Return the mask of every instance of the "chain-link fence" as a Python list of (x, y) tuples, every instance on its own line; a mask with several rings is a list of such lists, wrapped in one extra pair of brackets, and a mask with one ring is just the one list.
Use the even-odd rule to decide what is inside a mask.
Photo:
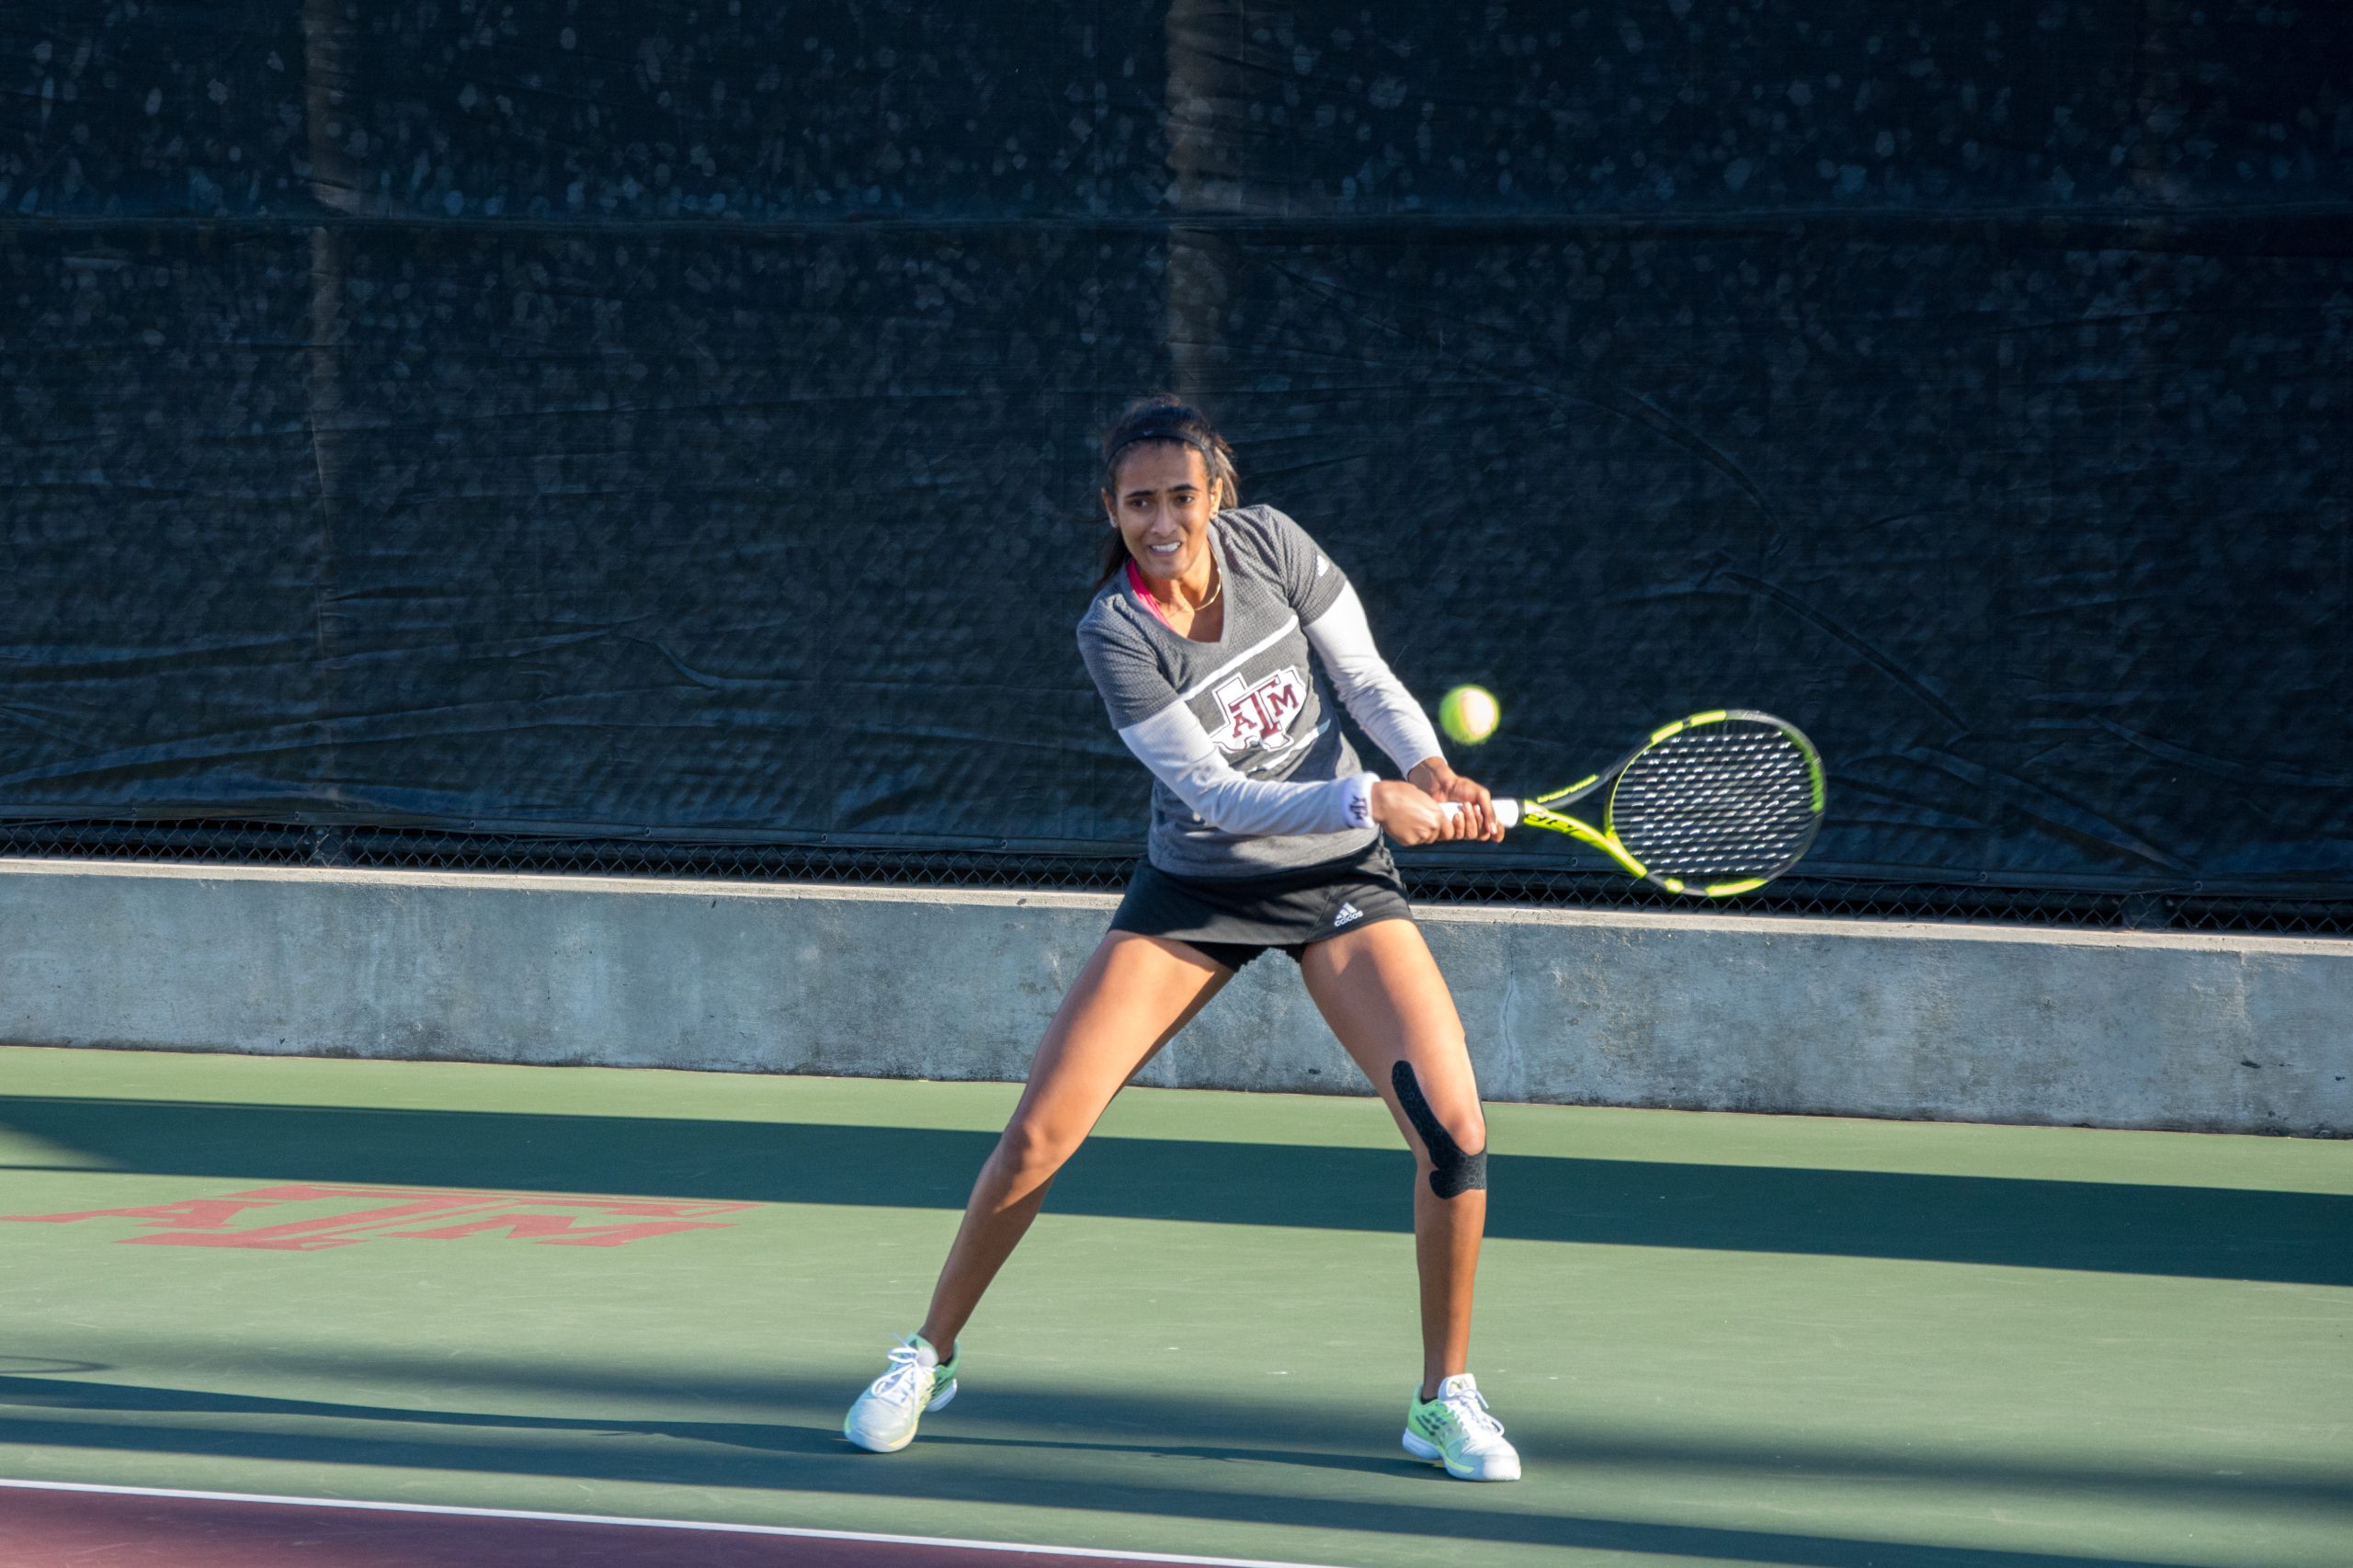
[[(698, 878), (733, 881), (916, 887), (1110, 892), (1126, 886), (1131, 857), (764, 843), (688, 843), (620, 838), (524, 836), (380, 826), (207, 820), (173, 822), (21, 822), (0, 824), (0, 856), (104, 861)], [(1927, 920), (2117, 930), (2170, 930), (2338, 937), (2353, 935), (2353, 900), (2217, 897), (2189, 890), (2119, 892), (1789, 877), (1728, 903), (1677, 898), (1606, 870), (1540, 868), (1469, 869), (1422, 863), (1408, 850), (1399, 860), (1412, 894), (1424, 904), (1597, 909), (1670, 914), (1805, 915), (1862, 920)]]

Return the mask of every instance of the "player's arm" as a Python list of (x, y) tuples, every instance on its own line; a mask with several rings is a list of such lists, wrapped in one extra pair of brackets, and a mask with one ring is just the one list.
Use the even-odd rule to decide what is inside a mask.
[(1504, 830), (1493, 817), (1490, 793), (1484, 787), (1456, 774), (1443, 755), (1437, 735), (1426, 715), (1377, 650), (1362, 604), (1352, 585), (1343, 582), (1320, 614), (1304, 627), (1312, 646), (1326, 669), (1343, 705), (1410, 780), (1436, 801), (1455, 801), (1476, 808), (1472, 836), (1501, 838)]
[(1334, 688), (1347, 711), (1406, 776), (1427, 764), (1449, 771), (1436, 732), (1422, 710), (1378, 651), (1361, 602), (1352, 585), (1343, 583), (1321, 613), (1303, 626), (1310, 643), (1332, 679)]
[[(1361, 601), (1346, 577), (1296, 522), (1273, 507), (1257, 508), (1286, 593), (1343, 706), (1426, 799), (1472, 806), (1460, 830), (1433, 836), (1500, 837), (1502, 828), (1493, 821), (1487, 790), (1452, 772), (1427, 716), (1377, 651)], [(1407, 844), (1429, 841), (1422, 835), (1404, 836), (1392, 826), (1389, 830)]]
[(1204, 821), (1228, 833), (1260, 835), (1337, 833), (1374, 825), (1373, 790), (1380, 780), (1370, 771), (1316, 784), (1250, 779), (1229, 764), (1188, 707), (1171, 694), (1171, 702), (1155, 713), (1118, 729), (1122, 744)]
[(1379, 778), (1370, 771), (1313, 784), (1249, 779), (1230, 765), (1188, 707), (1177, 701), (1151, 717), (1119, 730), (1123, 744), (1201, 818), (1222, 830), (1240, 835), (1297, 835), (1336, 833), (1375, 824), (1404, 846), (1480, 835), (1473, 813), (1458, 815), (1416, 785)]

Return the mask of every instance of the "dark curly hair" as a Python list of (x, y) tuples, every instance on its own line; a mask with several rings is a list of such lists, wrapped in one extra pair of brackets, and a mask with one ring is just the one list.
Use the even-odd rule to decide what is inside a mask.
[[(1166, 443), (1191, 447), (1202, 455), (1212, 489), (1211, 510), (1224, 510), (1239, 505), (1238, 477), (1230, 447), (1200, 411), (1169, 393), (1155, 393), (1131, 403), (1104, 435), (1101, 447), (1105, 494), (1116, 493), (1118, 463), (1126, 449), (1142, 443)], [(1131, 559), (1124, 539), (1114, 525), (1103, 552), (1094, 587), (1097, 591), (1119, 574)]]

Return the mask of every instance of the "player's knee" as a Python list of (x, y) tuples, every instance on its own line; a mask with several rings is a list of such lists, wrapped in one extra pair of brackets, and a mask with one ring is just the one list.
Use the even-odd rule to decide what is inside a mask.
[(1483, 1118), (1475, 1108), (1467, 1111), (1441, 1115), (1439, 1119), (1442, 1125), (1460, 1149), (1466, 1151), (1472, 1156), (1483, 1160), (1487, 1142), (1487, 1133)]
[(1451, 1199), (1466, 1192), (1486, 1188), (1486, 1132), (1483, 1118), (1475, 1102), (1442, 1115), (1432, 1108), (1410, 1063), (1401, 1059), (1392, 1069), (1392, 1085), (1418, 1142), (1417, 1160), (1434, 1193), (1442, 1199)]
[(1427, 1168), (1427, 1178), (1433, 1191), (1442, 1199), (1453, 1199), (1467, 1191), (1484, 1191), (1487, 1187), (1486, 1135), (1483, 1119), (1474, 1114), (1465, 1117), (1440, 1117), (1439, 1123), (1444, 1139), (1423, 1151), (1423, 1161)]
[(1051, 1178), (1075, 1151), (1081, 1140), (1047, 1122), (1026, 1117), (1017, 1117), (1007, 1125), (998, 1145), (998, 1159), (1005, 1173), (1017, 1187), (1025, 1187)]

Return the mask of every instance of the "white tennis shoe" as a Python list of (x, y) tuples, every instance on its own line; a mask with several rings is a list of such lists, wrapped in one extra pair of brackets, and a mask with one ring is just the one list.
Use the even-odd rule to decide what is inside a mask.
[(1515, 1481), (1521, 1478), (1520, 1458), (1505, 1437), (1504, 1425), (1491, 1414), (1472, 1375), (1466, 1372), (1444, 1379), (1434, 1400), (1422, 1401), (1416, 1388), (1411, 1397), (1402, 1445), (1415, 1459), (1443, 1465), (1449, 1476), (1461, 1480), (1490, 1482)]
[(844, 1420), (844, 1435), (852, 1444), (873, 1452), (895, 1452), (913, 1441), (922, 1414), (946, 1406), (957, 1393), (956, 1357), (942, 1363), (931, 1344), (918, 1335), (907, 1336), (889, 1353), (889, 1367), (854, 1403)]

